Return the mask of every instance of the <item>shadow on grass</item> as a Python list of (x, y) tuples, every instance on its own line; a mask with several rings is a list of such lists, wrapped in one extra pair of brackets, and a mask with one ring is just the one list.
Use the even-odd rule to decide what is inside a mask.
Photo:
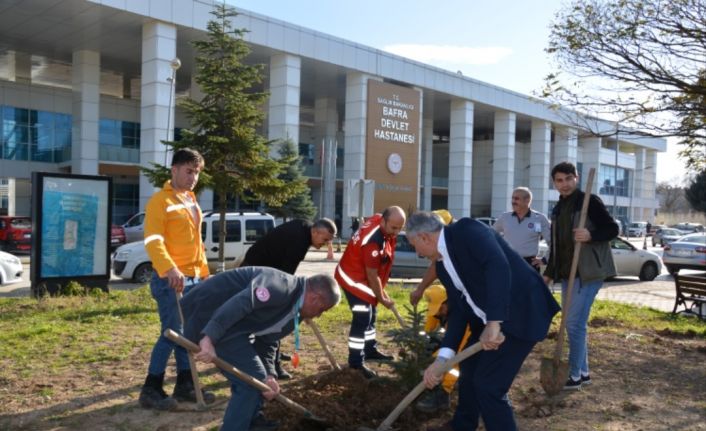
[[(108, 392), (77, 397), (65, 402), (20, 413), (0, 415), (0, 429), (7, 430), (25, 430), (29, 431), (63, 429), (140, 429), (151, 430), (159, 428), (156, 423), (129, 424), (122, 418), (113, 426), (107, 426), (105, 419), (121, 414), (130, 414), (135, 411), (135, 422), (144, 421), (145, 416), (155, 418), (165, 415), (184, 413), (212, 413), (213, 418), (208, 419), (220, 418), (230, 395), (218, 396), (216, 402), (203, 411), (192, 403), (179, 403), (178, 409), (172, 412), (163, 412), (142, 409), (137, 401), (142, 383)], [(229, 382), (225, 379), (203, 386), (204, 389), (213, 391), (230, 387)], [(202, 378), (206, 376), (220, 375), (220, 371), (216, 367), (199, 372)], [(108, 406), (93, 408), (99, 404), (126, 398), (130, 398)], [(165, 389), (169, 389), (177, 380), (173, 377), (165, 380)], [(163, 429), (172, 429), (171, 425)]]

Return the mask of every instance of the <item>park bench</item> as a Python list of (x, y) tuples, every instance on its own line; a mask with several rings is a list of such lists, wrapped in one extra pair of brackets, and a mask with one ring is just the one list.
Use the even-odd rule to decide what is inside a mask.
[[(681, 275), (674, 275), (675, 280), (676, 292), (675, 304), (672, 313), (675, 314), (680, 304), (684, 306), (684, 311), (693, 311), (696, 307), (696, 313), (701, 319), (706, 319), (706, 277)], [(686, 302), (691, 301), (691, 306)]]

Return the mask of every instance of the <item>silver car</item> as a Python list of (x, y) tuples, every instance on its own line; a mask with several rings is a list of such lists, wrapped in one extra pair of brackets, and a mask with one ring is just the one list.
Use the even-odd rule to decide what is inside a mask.
[[(658, 255), (650, 251), (638, 249), (627, 241), (617, 238), (611, 241), (611, 250), (616, 266), (618, 276), (634, 276), (643, 281), (651, 281), (661, 273), (662, 263)], [(418, 255), (407, 239), (405, 233), (400, 233), (397, 238), (397, 245), (395, 251), (395, 256), (391, 271), (391, 277), (400, 278), (421, 278), (430, 264), (429, 260)], [(548, 250), (545, 241), (540, 241), (539, 253), (540, 257), (548, 256)]]
[(658, 245), (663, 246), (677, 240), (686, 234), (686, 233), (677, 229), (669, 228), (661, 228), (656, 230), (652, 237), (652, 246), (654, 247)]
[(682, 269), (687, 269), (706, 270), (706, 233), (702, 232), (683, 236), (678, 240), (664, 246), (663, 261), (669, 273), (673, 275), (678, 273)]

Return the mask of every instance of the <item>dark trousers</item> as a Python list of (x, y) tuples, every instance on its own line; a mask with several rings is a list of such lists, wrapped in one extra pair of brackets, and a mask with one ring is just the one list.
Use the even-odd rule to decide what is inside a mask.
[(376, 306), (370, 304), (343, 290), (352, 313), (352, 318), (348, 341), (349, 353), (348, 362), (350, 367), (356, 367), (362, 365), (364, 361), (366, 352), (370, 352), (376, 350), (376, 331), (375, 327), (376, 317)]
[[(507, 395), (511, 385), (522, 364), (533, 348), (536, 342), (524, 340), (505, 334), (506, 339), (498, 350), (482, 351), (466, 360), (460, 363), (459, 394), (459, 400), (456, 412), (452, 420), (452, 428), (457, 431), (467, 431), (477, 429), (481, 416), (487, 431), (510, 431), (517, 430), (511, 405)], [(480, 332), (476, 331), (477, 336), (472, 337), (468, 345), (478, 341)]]

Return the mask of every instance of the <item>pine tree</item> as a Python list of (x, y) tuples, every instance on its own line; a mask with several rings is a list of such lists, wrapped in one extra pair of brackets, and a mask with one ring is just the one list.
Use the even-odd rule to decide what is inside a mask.
[(297, 148), (291, 139), (287, 139), (280, 148), (279, 153), (281, 159), (295, 159), (296, 161), (285, 168), (285, 169), (279, 176), (280, 179), (291, 185), (296, 185), (297, 189), (301, 185), (301, 191), (279, 206), (271, 206), (269, 212), (278, 217), (282, 217), (285, 221), (290, 218), (297, 218), (309, 220), (313, 218), (317, 211), (310, 194), (310, 190), (306, 183), (307, 181), (303, 173), (304, 171), (300, 163), (301, 159), (298, 153)]
[[(269, 158), (270, 146), (276, 144), (257, 133), (265, 115), (261, 109), (269, 94), (255, 89), (262, 81), (263, 65), (247, 65), (242, 61), (249, 55), (250, 49), (243, 40), (245, 30), (233, 28), (231, 19), (237, 15), (233, 9), (222, 3), (217, 5), (212, 13), (216, 18), (209, 21), (207, 39), (192, 42), (197, 52), (195, 79), (204, 96), (200, 101), (188, 98), (180, 102), (190, 121), (192, 127), (182, 130), (182, 139), (178, 141), (164, 141), (165, 145), (174, 149), (189, 147), (203, 154), (206, 164), (199, 183), (200, 188), (209, 187), (220, 197), (217, 206), (220, 214), (219, 259), (222, 269), (224, 260), (225, 218), (228, 196), (237, 195), (242, 201), (261, 200), (271, 205), (280, 205), (292, 196), (302, 192), (306, 185), (299, 183), (289, 183), (279, 178), (280, 172), (296, 162), (296, 157)], [(171, 175), (167, 166), (153, 165), (152, 170), (144, 167), (143, 171), (154, 185), (160, 187)]]

